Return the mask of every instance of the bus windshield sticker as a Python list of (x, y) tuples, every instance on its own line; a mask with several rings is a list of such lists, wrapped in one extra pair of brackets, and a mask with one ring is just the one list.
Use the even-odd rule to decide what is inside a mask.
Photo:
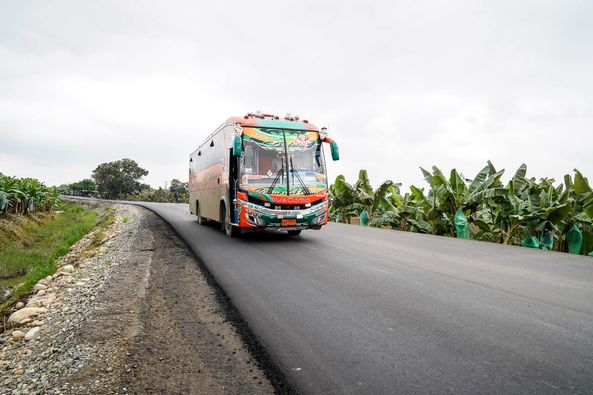
[[(243, 131), (244, 140), (253, 142), (265, 149), (271, 150), (284, 151), (284, 141), (283, 130), (279, 129), (271, 129), (249, 128), (245, 127)], [(286, 143), (289, 151), (305, 149), (311, 148), (319, 143), (319, 136), (317, 132), (306, 132), (290, 131), (286, 130)]]

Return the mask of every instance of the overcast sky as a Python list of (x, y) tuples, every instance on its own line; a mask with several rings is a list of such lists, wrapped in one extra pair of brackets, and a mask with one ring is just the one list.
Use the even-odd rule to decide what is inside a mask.
[(447, 173), (453, 166), (470, 178), (489, 160), (511, 174), (524, 161), (528, 166), (528, 176), (560, 178), (576, 167), (593, 179), (593, 1), (342, 1), (160, 1), (0, 1), (0, 171), (10, 175), (37, 177), (50, 185), (73, 182), (89, 176), (98, 163), (129, 157), (151, 172), (144, 180), (156, 187), (173, 178), (186, 179), (188, 154), (217, 126), (230, 116), (257, 110), (277, 114), (296, 113), (318, 125), (327, 125), (340, 146), (342, 160), (329, 164), (330, 179), (341, 173), (352, 179), (360, 168), (367, 168), (376, 187), (383, 179), (423, 185), (419, 167), (437, 165)]

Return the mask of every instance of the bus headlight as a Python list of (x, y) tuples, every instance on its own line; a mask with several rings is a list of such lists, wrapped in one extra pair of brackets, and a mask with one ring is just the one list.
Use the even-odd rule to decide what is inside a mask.
[(322, 212), (314, 218), (311, 222), (312, 225), (316, 225), (324, 222), (326, 218), (326, 212)]

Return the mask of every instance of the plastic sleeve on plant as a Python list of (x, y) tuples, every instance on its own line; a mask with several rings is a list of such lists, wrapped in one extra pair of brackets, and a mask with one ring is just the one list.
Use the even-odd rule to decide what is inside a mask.
[(582, 246), (583, 238), (582, 232), (581, 232), (574, 223), (570, 230), (567, 234), (566, 238), (568, 246), (569, 253), (575, 254), (579, 254)]
[(523, 240), (521, 244), (523, 247), (532, 248), (539, 248), (539, 243), (538, 239), (534, 236), (531, 236), (524, 239)]
[(367, 211), (368, 210), (363, 210), (360, 215), (359, 218), (359, 224), (362, 226), (368, 226), (369, 220), (369, 215)]
[(549, 233), (544, 233), (541, 238), (540, 241), (541, 246), (542, 246), (546, 249), (551, 250), (553, 246), (554, 242), (554, 236)]
[(464, 239), (470, 239), (470, 234), (469, 227), (467, 219), (463, 213), (460, 207), (456, 213), (454, 219), (454, 224), (456, 231), (457, 238)]

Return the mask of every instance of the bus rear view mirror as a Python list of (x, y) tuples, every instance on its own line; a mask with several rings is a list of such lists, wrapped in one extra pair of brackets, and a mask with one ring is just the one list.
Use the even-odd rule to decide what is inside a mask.
[(240, 157), (242, 154), (242, 140), (241, 136), (234, 136), (233, 145), (233, 156), (238, 157)]
[(337, 143), (334, 141), (333, 140), (330, 144), (332, 160), (336, 161), (340, 159), (339, 151)]

